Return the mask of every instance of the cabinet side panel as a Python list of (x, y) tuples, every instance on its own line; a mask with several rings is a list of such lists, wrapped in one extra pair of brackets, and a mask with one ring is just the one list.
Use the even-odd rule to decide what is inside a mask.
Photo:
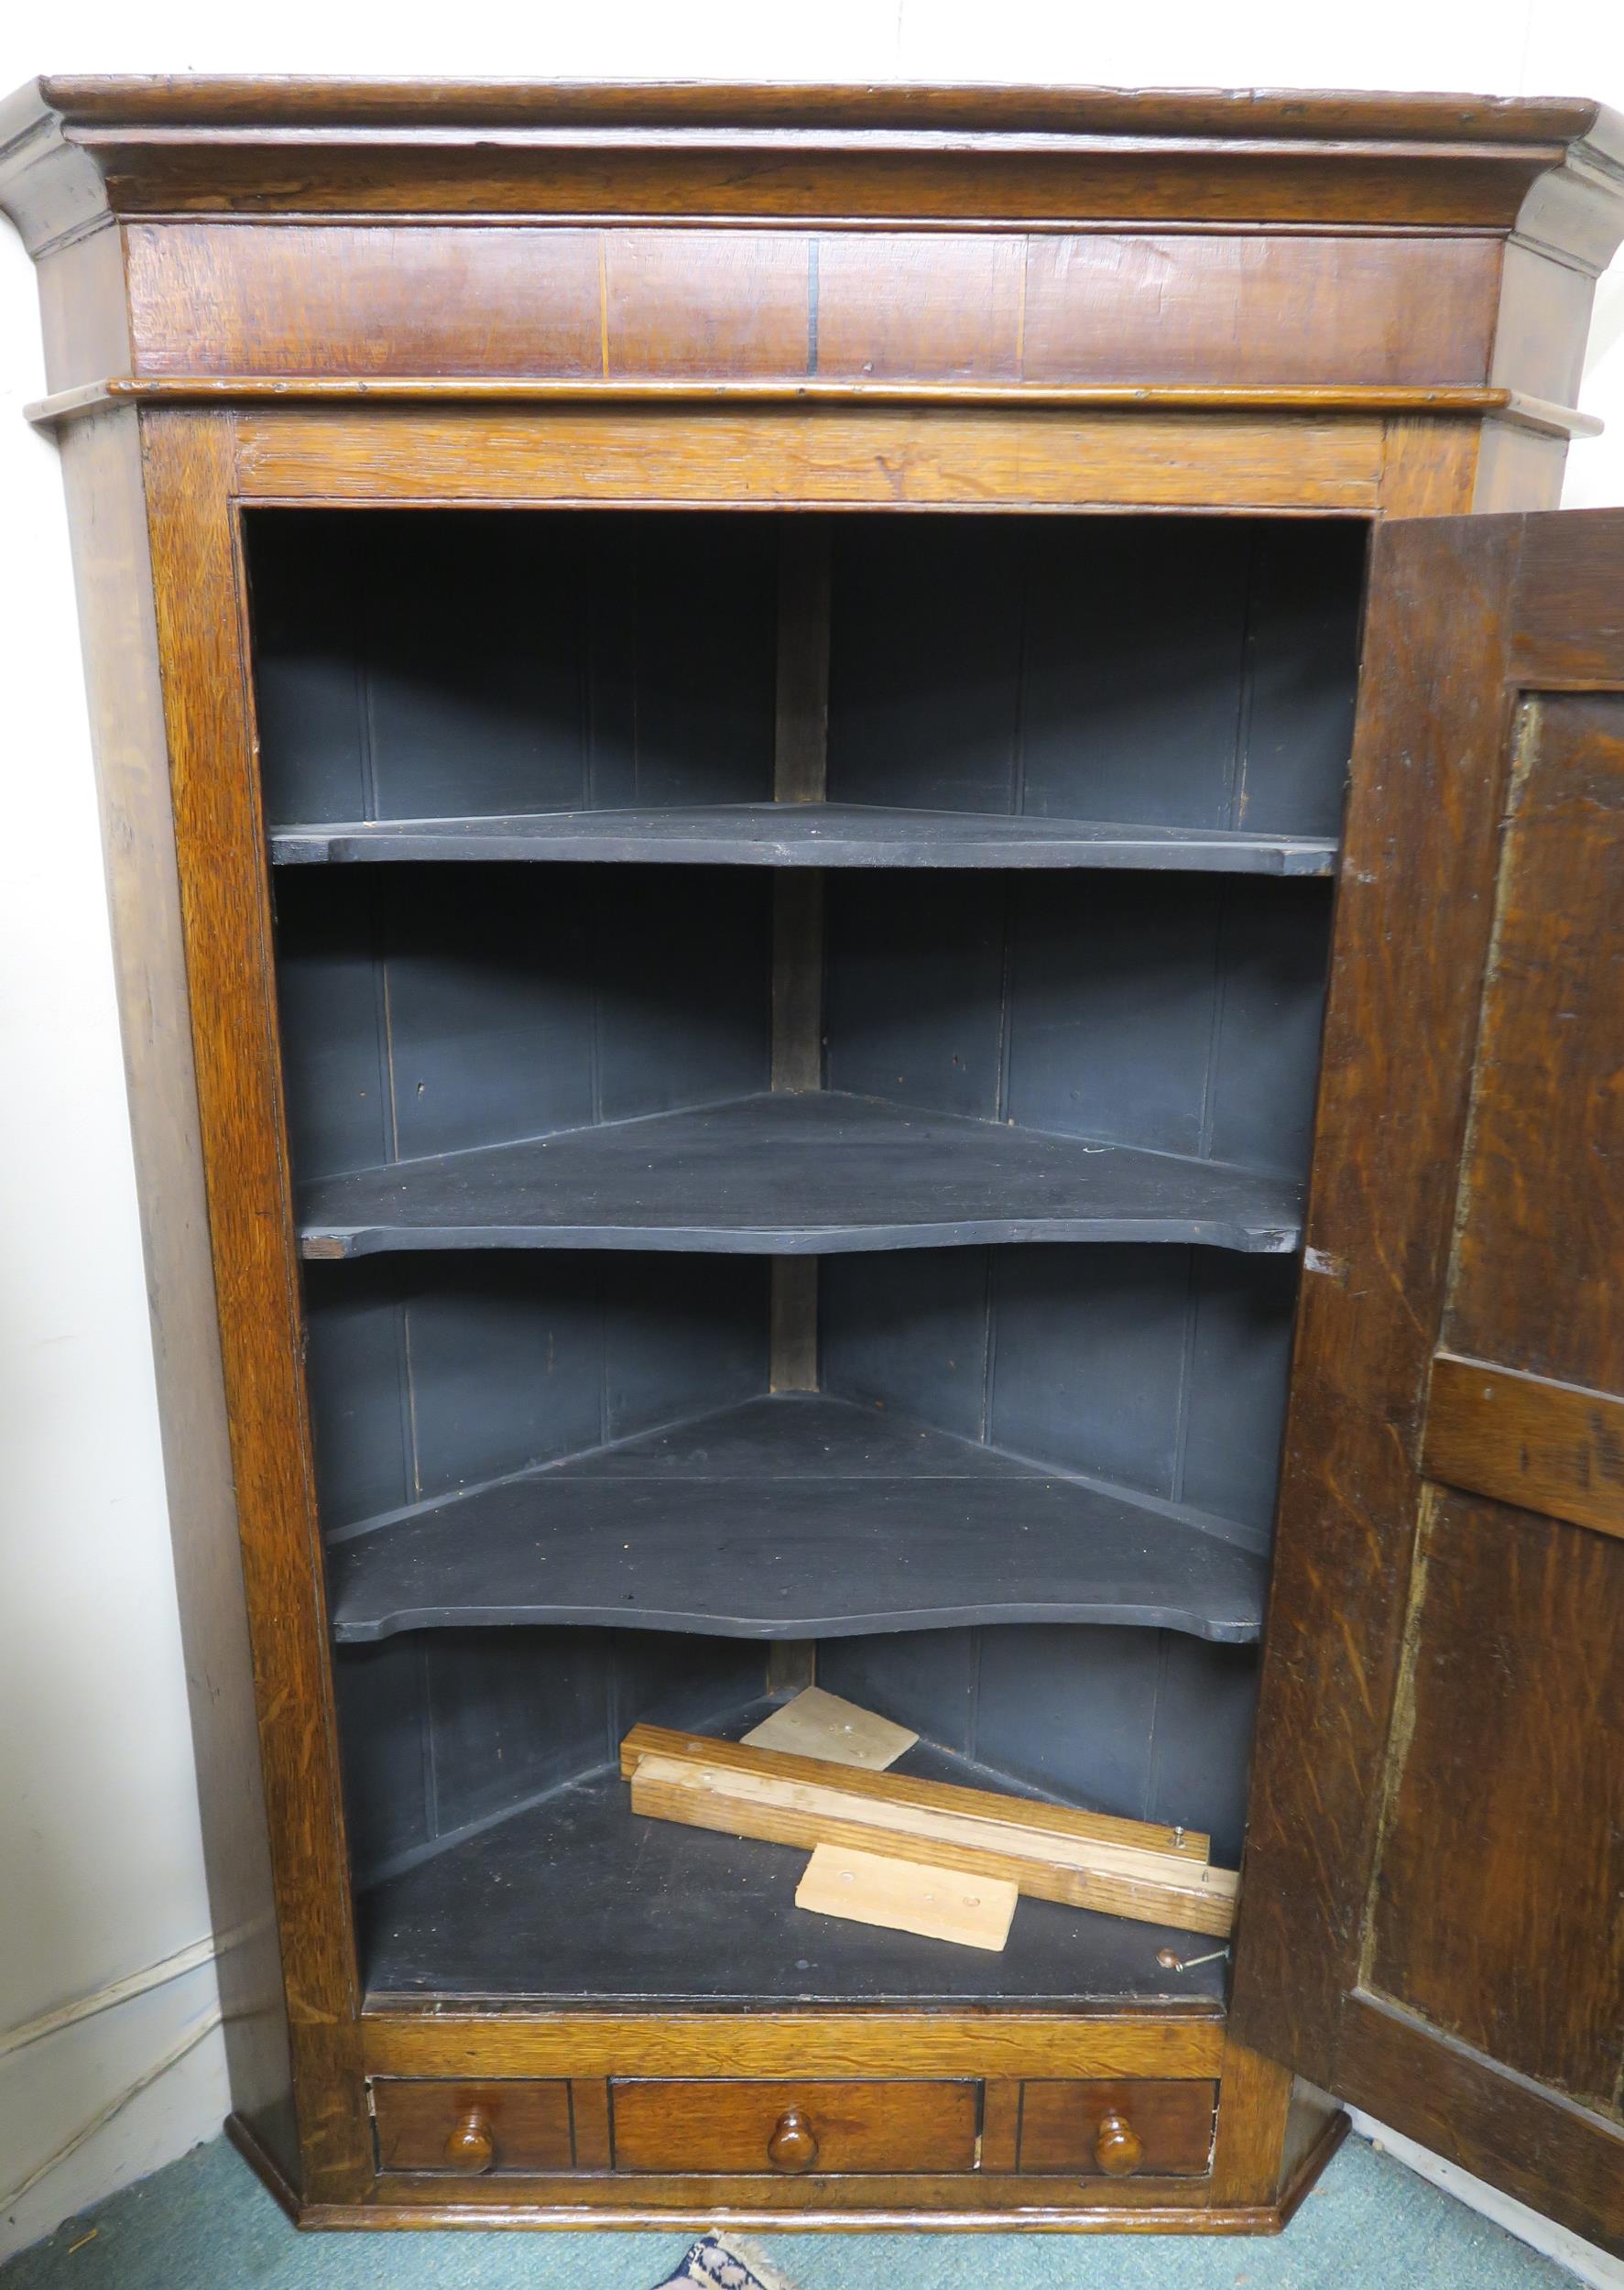
[(298, 2184), (288, 2036), (275, 1922), (198, 1119), (136, 416), (114, 411), (72, 426), (63, 446), (109, 894), (182, 1639), (191, 1707), (207, 1873), (234, 2109), (291, 2183)]

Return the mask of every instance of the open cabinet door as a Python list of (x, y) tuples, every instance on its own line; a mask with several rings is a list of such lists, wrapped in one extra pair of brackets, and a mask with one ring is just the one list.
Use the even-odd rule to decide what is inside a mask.
[(1243, 2041), (1610, 2250), (1624, 2250), (1624, 511), (1401, 522), (1375, 536), (1359, 711), (1237, 1947), (1233, 2029)]

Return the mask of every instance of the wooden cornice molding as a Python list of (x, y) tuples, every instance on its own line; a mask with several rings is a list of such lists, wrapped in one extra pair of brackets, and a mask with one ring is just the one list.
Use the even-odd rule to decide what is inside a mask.
[(1497, 387), (1402, 387), (1045, 386), (744, 380), (576, 381), (519, 376), (120, 376), (56, 393), (24, 409), (27, 420), (43, 428), (114, 405), (223, 404), (547, 406), (551, 405), (794, 405), (1038, 408), (1051, 410), (1372, 417), (1430, 415), (1498, 419), (1542, 435), (1564, 438), (1598, 435), (1603, 426), (1597, 418)]
[(1413, 96), (904, 87), (791, 88), (128, 78), (38, 80), (0, 105), (0, 202), (41, 262), (50, 420), (116, 400), (598, 398), (607, 395), (858, 399), (1253, 414), (1466, 415), (1564, 438), (1587, 427), (1574, 413), (1593, 278), (1624, 235), (1624, 121), (1589, 103)]
[(1299, 140), (1570, 141), (1590, 131), (1598, 106), (1582, 100), (1276, 90), (1128, 89), (994, 85), (749, 83), (692, 82), (596, 82), (168, 75), (54, 75), (35, 82), (40, 102), (77, 125), (447, 127), (783, 128), (1148, 136), (1167, 139), (1256, 136)]
[(1624, 231), (1624, 122), (1592, 103), (1443, 96), (901, 86), (846, 88), (60, 76), (30, 82), (0, 106), (0, 201), (37, 256), (114, 216), (452, 216), (884, 223), (918, 226), (1150, 224), (1515, 232), (1585, 267), (1601, 267)]

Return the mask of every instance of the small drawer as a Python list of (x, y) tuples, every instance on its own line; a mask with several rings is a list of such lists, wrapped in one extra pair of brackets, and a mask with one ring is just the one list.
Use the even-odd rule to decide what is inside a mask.
[(378, 2166), (382, 2172), (440, 2172), (465, 2176), (569, 2170), (574, 2166), (570, 2088), (566, 2081), (424, 2082), (384, 2079), (372, 2086)]
[(932, 2173), (968, 2171), (975, 2167), (979, 2085), (973, 2080), (921, 2082), (664, 2081), (627, 2080), (612, 2083), (614, 2166), (619, 2170), (666, 2174)]
[(1019, 2166), (1023, 2173), (1059, 2173), (1080, 2176), (1197, 2176), (1209, 2169), (1217, 2087), (1212, 2082), (1144, 2079), (1128, 2081), (1027, 2081), (1022, 2087)]

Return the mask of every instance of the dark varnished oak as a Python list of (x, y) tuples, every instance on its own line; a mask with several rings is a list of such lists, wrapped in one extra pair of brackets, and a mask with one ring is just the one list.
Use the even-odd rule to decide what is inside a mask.
[(1033, 2080), (1022, 2087), (1019, 2149), (1020, 2168), (1027, 2172), (1099, 2173), (1120, 2179), (1145, 2172), (1151, 2175), (1205, 2174), (1210, 2163), (1216, 2090), (1201, 2082), (1067, 2082)]
[[(1620, 954), (1624, 951), (1624, 519), (1603, 513), (1412, 526), (1378, 538), (1372, 650), (1362, 699), (1294, 1385), (1239, 1936), (1236, 2020), (1244, 2037), (1612, 2250), (1624, 2249), (1624, 1972), (1617, 1915), (1624, 1829), (1624, 1546), (1619, 1540), (1624, 1367)], [(1405, 844), (1417, 901), (1401, 935), (1368, 902), (1375, 840)], [(1402, 1052), (1419, 1020), (1431, 1051), (1422, 1068)], [(1305, 1928), (1332, 1943), (1304, 1955)]]
[[(1507, 1262), (1506, 1208), (1496, 1192), (1527, 1137), (1511, 1085), (1480, 1091), (1461, 1257), (1449, 1272), (1480, 991), (1498, 910), (1507, 981), (1494, 1071), (1540, 1063), (1540, 1085), (1573, 1093), (1604, 1053), (1607, 1012), (1594, 996), (1582, 1030), (1534, 1051), (1543, 993), (1565, 1009), (1590, 975), (1576, 934), (1566, 971), (1515, 986), (1519, 919), (1568, 897), (1575, 856), (1535, 831), (1541, 791), (1610, 768), (1582, 710), (1545, 719), (1570, 760), (1533, 790), (1512, 894), (1496, 893), (1509, 680), (1607, 687), (1624, 638), (1595, 601), (1624, 594), (1605, 535), (1571, 554), (1547, 523), (1414, 536), (1378, 572), (1334, 984), (1233, 2033), (1216, 2007), (623, 2012), (365, 2008), (355, 1952), (303, 1380), (297, 1234), (283, 1120), (240, 516), (267, 502), (1439, 517), (1557, 498), (1595, 277), (1620, 235), (1619, 122), (1589, 104), (1355, 95), (52, 79), (0, 106), (0, 196), (38, 260), (49, 389), (60, 424), (89, 657), (215, 1926), (223, 1950), (234, 2138), (309, 2225), (798, 2222), (1256, 2231), (1278, 2227), (1324, 2164), (1344, 2120), (1316, 2085), (1357, 2097), (1582, 2230), (1616, 2221), (1617, 2148), (1596, 2032), (1618, 2001), (1615, 1958), (1579, 1920), (1617, 1888), (1597, 1823), (1612, 1816), (1609, 1736), (1581, 1750), (1586, 1681), (1610, 1679), (1618, 1543), (1580, 1518), (1605, 1488), (1619, 1375), (1599, 1285), (1568, 1313), (1571, 1340), (1520, 1349), (1519, 1301), (1567, 1249), (1598, 1263), (1616, 1228), (1560, 1176)], [(1510, 1650), (1470, 1702), (1475, 1746), (1497, 1731), (1515, 1743), (1471, 1960), (1440, 1919), (1484, 1849), (1461, 1786), (1460, 1674), (1488, 1631)], [(1447, 1359), (1504, 1379), (1547, 1411), (1495, 1442), (1450, 1429)], [(1518, 1825), (1531, 1774), (1560, 1769), (1586, 1817), (1559, 1827), (1547, 1805), (1535, 1883)], [(1406, 1644), (1422, 1427), (1434, 1403), (1422, 1629)], [(1522, 1621), (1533, 1602), (1584, 1658), (1548, 1686)], [(781, 1281), (775, 1357), (803, 1356), (806, 1297)], [(1554, 1976), (1522, 1985), (1532, 1919), (1558, 1928)], [(793, 737), (782, 768), (790, 800), (817, 792)], [(1401, 1703), (1411, 1747), (1390, 1777), (1388, 1715)], [(1404, 1889), (1365, 1881), (1379, 1833)], [(1416, 726), (1409, 692), (1433, 673), (1442, 703)], [(1517, 2023), (1501, 2044), (1492, 1999), (1519, 1987)], [(810, 1041), (783, 1012), (785, 1071)]]
[(1510, 225), (1554, 168), (1575, 178), (1543, 201), (1575, 227), (1568, 210), (1605, 205), (1606, 184), (1592, 185), (1616, 147), (1616, 125), (1592, 104), (1466, 98), (1011, 89), (758, 88), (677, 83), (584, 87), (475, 82), (62, 79), (21, 90), (0, 125), (19, 142), (28, 180), (17, 205), (35, 247), (82, 224), (107, 200), (125, 213), (298, 209), (304, 213), (530, 212), (850, 217), (1088, 214), (1180, 219), (1208, 211), (1250, 220), (1341, 221), (1368, 210), (1388, 224)]
[(87, 685), (103, 829), (110, 853), (109, 901), (135, 1149), (141, 1167), (141, 1228), (151, 1300), (164, 1461), (202, 1821), (209, 1839), (206, 1868), (233, 2103), (245, 2134), (285, 2178), (298, 2178), (300, 2161), (261, 1759), (245, 1597), (249, 1561), (239, 1548), (200, 1133), (200, 1094), (191, 1039), (182, 917), (174, 862), (178, 825), (169, 772), (162, 671), (151, 598), (156, 570), (137, 424), (115, 415), (79, 424), (62, 447), (82, 617), (87, 638)]
[(463, 2176), (490, 2173), (540, 2172), (575, 2167), (571, 2086), (567, 2082), (409, 2083), (380, 2079), (372, 2086), (372, 2102), (380, 2172), (440, 2171)]
[(1624, 1398), (1440, 1352), (1434, 1358), (1422, 1457), (1423, 1470), (1434, 1480), (1624, 1538)]
[(1595, 105), (1344, 96), (1140, 94), (1103, 91), (543, 87), (53, 79), (20, 91), (0, 113), (0, 159), (7, 204), (46, 268), (115, 219), (119, 258), (68, 297), (47, 333), (53, 391), (128, 376), (154, 382), (490, 382), (985, 387), (1107, 386), (1494, 389), (1572, 404), (1593, 276), (1617, 244), (1615, 178), (1624, 131)]
[(618, 2081), (610, 2088), (616, 2169), (628, 2172), (751, 2174), (766, 2168), (783, 2176), (818, 2169), (833, 2175), (968, 2171), (975, 2165), (979, 2091), (973, 2081), (837, 2083), (813, 2081)]
[[(239, 1515), (248, 1624), (300, 2138), (303, 2190), (328, 2185), (335, 2200), (353, 2196), (370, 2176), (354, 2023), (358, 2000), (300, 1353), (301, 1347), (270, 962), (267, 894), (253, 750), (252, 696), (243, 673), (242, 593), (229, 485), (232, 416), (151, 420), (141, 433), (153, 598), (163, 685), (182, 923), (192, 980), (191, 1036), (213, 1250), (221, 1358), (236, 1485), (260, 1490), (253, 1517)], [(204, 1004), (194, 989), (201, 969), (218, 979)]]

